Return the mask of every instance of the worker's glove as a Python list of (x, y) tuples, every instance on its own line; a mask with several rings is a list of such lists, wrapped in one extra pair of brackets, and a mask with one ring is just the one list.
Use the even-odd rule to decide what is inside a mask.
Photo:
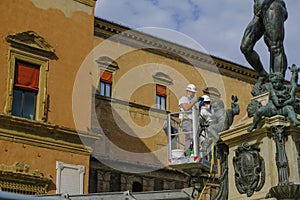
[(194, 99), (194, 103), (196, 103), (200, 101), (201, 99), (201, 97), (195, 97)]
[(202, 98), (201, 97), (199, 105), (199, 110), (204, 104), (204, 99)]

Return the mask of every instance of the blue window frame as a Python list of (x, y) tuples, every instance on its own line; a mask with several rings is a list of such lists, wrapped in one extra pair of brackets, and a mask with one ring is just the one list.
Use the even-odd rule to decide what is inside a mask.
[(13, 92), (12, 112), (13, 117), (14, 116), (17, 116), (29, 119), (35, 119), (36, 103), (37, 94), (34, 92), (24, 90), (20, 89), (14, 89)]
[(108, 83), (100, 81), (100, 95), (102, 96), (111, 97), (111, 83)]
[(156, 107), (157, 109), (166, 110), (166, 98), (167, 97), (163, 96), (156, 95)]

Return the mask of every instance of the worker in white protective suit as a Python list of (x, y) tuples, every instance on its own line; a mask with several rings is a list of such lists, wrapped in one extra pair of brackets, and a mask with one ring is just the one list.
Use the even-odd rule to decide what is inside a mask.
[(185, 155), (189, 155), (190, 148), (193, 138), (192, 131), (193, 125), (192, 116), (192, 112), (194, 109), (198, 109), (196, 105), (196, 103), (200, 101), (201, 98), (197, 97), (195, 97), (197, 90), (196, 86), (193, 84), (188, 84), (186, 88), (186, 95), (181, 97), (179, 100), (179, 104), (180, 112), (179, 118), (181, 119), (182, 131), (187, 133), (185, 136), (185, 144), (184, 151)]
[(211, 101), (210, 97), (207, 95), (203, 95), (201, 98), (201, 100), (199, 106), (199, 123), (201, 131), (200, 130), (199, 142), (200, 146), (201, 144), (207, 137), (205, 130), (204, 131), (205, 126), (207, 127), (212, 120), (211, 118), (212, 114)]

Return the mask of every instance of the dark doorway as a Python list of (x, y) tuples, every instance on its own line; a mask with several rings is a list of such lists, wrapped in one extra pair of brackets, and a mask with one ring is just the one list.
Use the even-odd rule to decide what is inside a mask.
[(132, 187), (132, 192), (142, 192), (143, 190), (143, 185), (139, 182), (133, 182)]

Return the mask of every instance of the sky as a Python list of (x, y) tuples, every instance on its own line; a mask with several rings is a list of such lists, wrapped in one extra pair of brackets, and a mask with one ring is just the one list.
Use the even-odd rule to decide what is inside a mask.
[[(253, 0), (97, 0), (95, 12), (95, 16), (127, 27), (132, 29), (136, 29), (179, 44), (187, 46), (194, 49), (204, 51), (209, 54), (247, 67), (251, 68), (240, 51), (240, 43), (245, 29), (253, 16)], [(288, 61), (288, 66), (295, 64), (300, 66), (300, 11), (299, 13), (300, 4), (300, 0), (286, 0), (286, 4), (289, 16), (285, 24), (285, 35), (284, 46)], [(262, 39), (256, 44), (255, 48), (259, 54), (266, 70), (269, 71), (269, 55), (268, 50)], [(173, 35), (182, 35), (179, 39)], [(152, 31), (154, 30), (166, 30), (164, 31)], [(287, 77), (289, 76), (289, 72), (287, 72)]]

